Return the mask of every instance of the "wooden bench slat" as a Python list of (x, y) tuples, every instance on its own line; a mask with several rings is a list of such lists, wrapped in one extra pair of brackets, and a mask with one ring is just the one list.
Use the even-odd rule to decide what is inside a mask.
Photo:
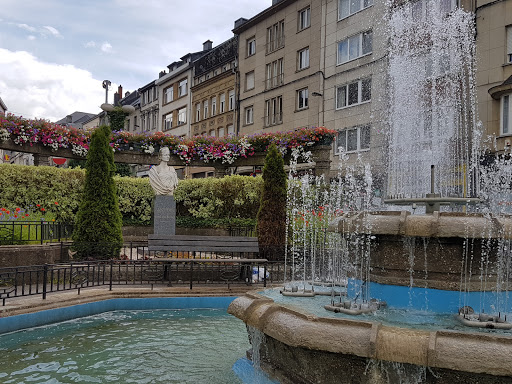
[(153, 234), (148, 236), (148, 247), (149, 251), (204, 252), (259, 253), (258, 239), (254, 237), (220, 236), (198, 236), (176, 235), (172, 236), (164, 235), (157, 235)]
[(168, 251), (187, 252), (185, 251), (194, 252), (236, 252), (255, 253), (259, 252), (259, 248), (255, 247), (241, 247), (237, 248), (227, 247), (222, 247), (200, 246), (193, 247), (187, 246), (178, 246), (156, 245), (149, 245), (149, 251)]
[(236, 242), (245, 242), (250, 241), (248, 242), (258, 241), (258, 237), (249, 237), (227, 236), (199, 236), (177, 235), (171, 236), (165, 235), (151, 234), (147, 236), (149, 240), (164, 240), (187, 241), (191, 242), (198, 241), (213, 241)]

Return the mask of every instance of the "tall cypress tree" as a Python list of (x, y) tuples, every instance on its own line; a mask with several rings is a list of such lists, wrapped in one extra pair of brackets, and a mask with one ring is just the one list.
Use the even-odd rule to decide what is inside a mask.
[(286, 186), (286, 174), (284, 168), (284, 161), (275, 144), (271, 144), (266, 155), (263, 171), (263, 180), (264, 180), (260, 206), (257, 217), (258, 227), (258, 240), (260, 247), (260, 253), (266, 258), (270, 260), (280, 260), (284, 258), (286, 235), (286, 199), (287, 195)]
[(110, 143), (111, 129), (107, 126), (100, 126), (92, 135), (86, 165), (86, 178), (80, 206), (76, 216), (75, 227), (73, 235), (73, 248), (77, 251), (80, 258), (88, 258), (105, 259), (117, 256), (122, 245), (122, 218), (119, 208), (116, 186), (113, 179), (115, 169), (113, 152)]

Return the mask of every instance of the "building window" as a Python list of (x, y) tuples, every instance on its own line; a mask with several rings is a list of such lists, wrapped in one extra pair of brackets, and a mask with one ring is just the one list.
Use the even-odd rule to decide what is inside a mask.
[(228, 125), (227, 130), (228, 135), (235, 135), (234, 125)]
[(251, 38), (247, 40), (247, 57), (254, 55), (256, 52), (256, 42), (255, 37), (251, 37)]
[(203, 118), (205, 119), (209, 117), (208, 114), (208, 110), (209, 106), (208, 104), (208, 100), (204, 100), (206, 101), (203, 101)]
[(512, 26), (508, 26), (506, 29), (507, 37), (507, 44), (506, 48), (507, 48), (506, 62), (508, 63), (512, 63)]
[(183, 79), (183, 80), (179, 82), (178, 95), (178, 97), (181, 97), (187, 94), (187, 79)]
[(221, 126), (218, 130), (218, 137), (224, 137), (225, 135), (225, 129), (222, 127)]
[(284, 47), (284, 20), (276, 23), (271, 27), (267, 29), (267, 39), (266, 50), (267, 54), (283, 47)]
[(298, 61), (297, 68), (298, 70), (302, 70), (309, 67), (309, 47), (298, 51)]
[(211, 116), (215, 116), (216, 114), (216, 97), (212, 97), (214, 98), (211, 98)]
[(353, 152), (369, 150), (370, 148), (370, 126), (366, 125), (364, 126), (354, 127), (346, 129), (339, 131), (337, 136), (335, 152), (338, 153), (341, 151), (346, 152)]
[(508, 135), (512, 134), (512, 104), (511, 95), (505, 95), (501, 97), (501, 135)]
[(152, 129), (155, 130), (157, 128), (158, 114), (158, 110), (154, 110), (153, 113), (153, 125)]
[(253, 124), (253, 106), (248, 106), (250, 107), (245, 108), (245, 125)]
[(169, 103), (169, 102), (173, 101), (174, 89), (174, 88), (175, 87), (171, 86), (164, 89), (164, 91), (165, 97), (164, 95), (165, 103)]
[(298, 31), (301, 31), (309, 27), (310, 27), (310, 7), (309, 7), (299, 11), (298, 20), (299, 25), (298, 26)]
[(216, 136), (216, 132), (215, 129), (211, 129), (209, 132), (209, 136), (214, 137)]
[(187, 108), (185, 107), (178, 110), (178, 125), (185, 124), (186, 124), (187, 120)]
[(336, 109), (339, 109), (367, 102), (371, 100), (371, 79), (362, 79), (336, 88)]
[(308, 88), (304, 88), (297, 91), (297, 110), (300, 110), (308, 108)]
[(282, 103), (282, 96), (278, 96), (271, 99), (265, 101), (265, 126), (270, 126), (282, 123), (282, 110), (283, 112)]
[(357, 35), (352, 36), (342, 41), (338, 42), (337, 59), (337, 64), (341, 64), (355, 59), (371, 53), (372, 51), (372, 31), (368, 31)]
[(224, 93), (220, 95), (220, 102), (219, 109), (219, 113), (224, 113), (225, 111), (225, 95)]
[(137, 123), (138, 123), (137, 118), (137, 116), (134, 116), (134, 121), (133, 119), (134, 125), (134, 131), (138, 131), (137, 130), (139, 127)]
[(201, 119), (201, 105), (202, 104), (198, 103), (196, 105), (196, 122), (199, 122)]
[(158, 100), (158, 90), (156, 86), (154, 89), (153, 87), (154, 96), (154, 100)]
[(283, 63), (283, 59), (281, 58), (270, 63), (266, 65), (266, 89), (270, 89), (279, 86), (283, 85), (284, 81), (284, 77), (283, 70), (284, 70)]
[(164, 118), (164, 131), (171, 129), (173, 126), (173, 114), (172, 112), (170, 113), (165, 115)]
[(234, 90), (230, 90), (232, 91), (229, 91), (229, 101), (228, 99), (229, 104), (228, 107), (229, 111), (230, 111), (234, 110), (235, 105), (235, 95)]
[(151, 114), (149, 111), (147, 115), (146, 126), (146, 130), (149, 131), (151, 130)]
[(373, 0), (338, 0), (338, 21), (360, 11), (373, 5)]
[(255, 86), (255, 76), (254, 71), (253, 71), (246, 73), (246, 77), (245, 75), (246, 81), (246, 85), (245, 83), (246, 90), (250, 90), (254, 88)]

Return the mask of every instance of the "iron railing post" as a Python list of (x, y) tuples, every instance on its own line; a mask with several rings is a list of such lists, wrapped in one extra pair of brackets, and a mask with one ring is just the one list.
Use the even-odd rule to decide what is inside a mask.
[(44, 264), (43, 271), (43, 288), (42, 299), (44, 300), (46, 299), (47, 287), (47, 278), (48, 268), (48, 264)]
[(266, 275), (267, 273), (267, 264), (265, 261), (264, 266), (264, 276), (263, 274), (264, 287), (268, 286), (267, 285)]
[(190, 261), (190, 290), (192, 290), (193, 286), (193, 263), (194, 265), (193, 261)]
[(110, 259), (110, 278), (109, 287), (109, 291), (112, 291), (113, 277), (113, 259)]

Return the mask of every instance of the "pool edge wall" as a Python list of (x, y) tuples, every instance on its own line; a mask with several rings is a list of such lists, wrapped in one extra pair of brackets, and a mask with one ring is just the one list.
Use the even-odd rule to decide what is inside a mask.
[(208, 308), (215, 309), (227, 309), (230, 304), (235, 298), (234, 296), (199, 296), (195, 297), (156, 297), (134, 298), (101, 298), (95, 301), (77, 304), (57, 308), (45, 309), (34, 312), (14, 315), (0, 318), (0, 334), (17, 331), (24, 329), (55, 323), (117, 310), (143, 310), (176, 309)]
[(233, 300), (227, 311), (264, 334), (266, 339), (259, 348), (262, 367), (283, 382), (306, 383), (318, 382), (327, 383), (352, 383), (353, 377), (361, 377), (361, 383), (380, 382), (378, 378), (391, 377), (393, 363), (401, 363), (402, 370), (417, 371), (423, 369), (425, 377), (423, 382), (436, 384), (460, 382), (471, 383), (512, 383), (512, 336), (495, 335), (442, 330), (436, 331), (416, 330), (382, 325), (381, 323), (338, 318), (323, 318), (304, 312), (298, 309), (276, 304), (270, 299), (254, 293), (250, 293)]

